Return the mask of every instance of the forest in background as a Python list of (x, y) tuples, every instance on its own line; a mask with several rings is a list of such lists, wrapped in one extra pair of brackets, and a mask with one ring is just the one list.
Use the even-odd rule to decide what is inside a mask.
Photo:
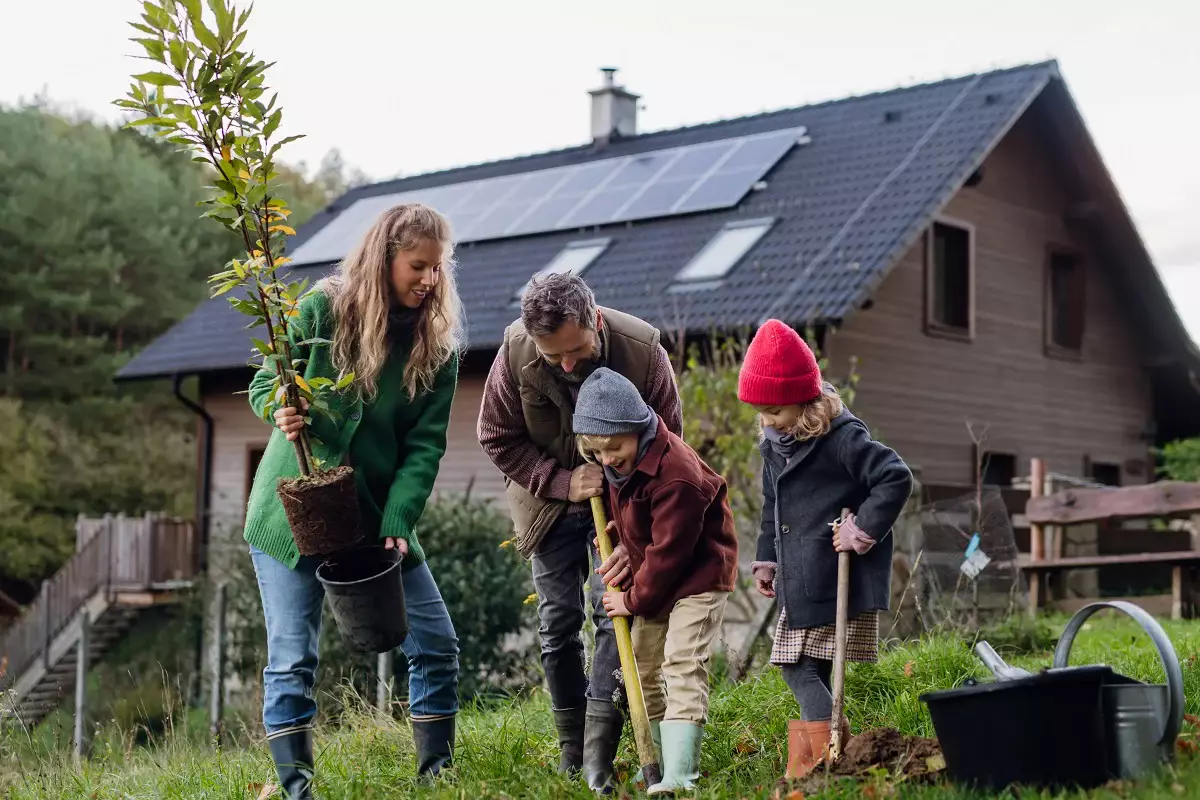
[[(73, 551), (75, 516), (158, 511), (190, 517), (194, 501), (195, 419), (173, 396), (168, 380), (116, 384), (114, 374), (139, 351), (207, 297), (207, 278), (238, 251), (231, 234), (201, 218), (197, 202), (205, 194), (205, 169), (168, 144), (137, 132), (61, 111), (41, 98), (17, 107), (0, 107), (0, 554), (0, 590), (22, 604), (32, 599), (41, 580), (52, 574)], [(300, 224), (347, 188), (367, 180), (333, 149), (312, 171), (303, 163), (281, 168), (280, 184)]]

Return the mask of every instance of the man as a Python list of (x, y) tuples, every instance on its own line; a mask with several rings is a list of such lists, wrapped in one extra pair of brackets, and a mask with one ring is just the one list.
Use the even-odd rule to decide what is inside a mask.
[[(522, 299), (521, 318), (509, 326), (488, 377), (478, 424), (478, 440), (486, 453), (504, 475), (518, 550), (532, 562), (538, 606), (541, 659), (551, 698), (561, 751), (559, 772), (575, 773), (583, 768), (589, 787), (603, 792), (611, 787), (613, 763), (623, 724), (622, 712), (615, 703), (620, 665), (612, 624), (603, 607), (604, 583), (622, 584), (629, 578), (628, 559), (621, 545), (603, 565), (595, 548), (590, 498), (602, 494), (602, 467), (585, 463), (576, 446), (571, 419), (580, 385), (598, 366), (605, 366), (630, 380), (671, 431), (681, 436), (681, 404), (670, 361), (654, 326), (615, 310), (597, 307), (593, 293), (582, 279), (570, 273), (534, 278)], [(597, 567), (589, 592), (596, 633), (591, 675), (586, 677), (582, 629), (585, 619), (583, 585), (590, 573), (589, 561)]]

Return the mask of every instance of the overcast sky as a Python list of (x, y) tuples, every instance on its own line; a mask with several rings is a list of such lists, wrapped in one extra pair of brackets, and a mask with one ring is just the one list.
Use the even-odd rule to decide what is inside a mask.
[[(796, 105), (1055, 57), (1193, 338), (1200, 339), (1200, 62), (1200, 0), (932, 0), (836, 2), (804, 0), (607, 0), (601, 3), (572, 0), (335, 0), (256, 0), (248, 44), (274, 66), (268, 80), (279, 91), (286, 130), (308, 136), (284, 150), (287, 160), (315, 165), (329, 148), (340, 148), (346, 161), (377, 179), (579, 144), (588, 137), (588, 90), (599, 84), (599, 66), (617, 66), (619, 80), (644, 98), (638, 127), (648, 131)], [(127, 40), (142, 4), (133, 0), (3, 0), (0, 4), (0, 103), (11, 104), (41, 93), (60, 105), (115, 119), (111, 101), (125, 93), (129, 75), (145, 63), (128, 58), (137, 46)]]

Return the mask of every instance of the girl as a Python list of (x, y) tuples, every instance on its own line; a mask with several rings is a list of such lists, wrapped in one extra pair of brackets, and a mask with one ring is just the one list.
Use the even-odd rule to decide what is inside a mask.
[[(445, 450), (447, 424), (456, 385), (461, 334), (461, 309), (453, 273), (453, 252), (449, 223), (434, 210), (420, 205), (399, 205), (383, 213), (335, 273), (301, 301), (292, 340), (307, 379), (355, 374), (351, 389), (335, 394), (329, 403), (336, 416), (312, 416), (313, 454), (330, 464), (353, 463), (366, 540), (382, 539), (388, 549), (398, 548), (403, 559), (403, 583), (410, 629), (402, 648), (409, 661), (409, 699), (419, 776), (431, 776), (450, 765), (457, 708), (458, 647), (454, 628), (415, 533)], [(313, 771), (312, 722), (317, 710), (313, 694), (324, 592), (314, 573), (320, 559), (299, 556), (275, 487), (278, 478), (299, 473), (292, 443), (305, 424), (304, 409), (282, 408), (274, 412), (276, 425), (251, 488), (244, 533), (257, 575), (268, 637), (268, 664), (264, 672), (264, 726), (282, 786), (288, 798), (310, 798)], [(269, 400), (273, 371), (259, 370), (249, 388), (250, 405), (261, 418)], [(315, 338), (331, 343), (297, 344)]]
[[(831, 738), (832, 697), (830, 683), (834, 653), (838, 560), (839, 551), (852, 551), (847, 658), (858, 661), (877, 661), (878, 611), (889, 608), (892, 544), (889, 533), (911, 493), (912, 473), (893, 450), (871, 439), (867, 426), (845, 408), (835, 388), (823, 381), (816, 358), (797, 332), (777, 320), (768, 320), (757, 332), (745, 356), (739, 379), (739, 399), (758, 410), (764, 437), (760, 447), (764, 459), (762, 524), (753, 571), (759, 592), (768, 598), (780, 593), (782, 606), (771, 656), (801, 706), (802, 720), (789, 722), (787, 778), (803, 777), (819, 762)], [(845, 507), (853, 512), (833, 530)], [(849, 737), (849, 724), (843, 720), (843, 742)]]

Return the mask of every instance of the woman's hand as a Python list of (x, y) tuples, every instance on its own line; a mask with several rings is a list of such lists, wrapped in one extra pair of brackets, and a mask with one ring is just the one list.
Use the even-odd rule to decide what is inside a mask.
[(276, 410), (273, 416), (277, 427), (286, 434), (288, 442), (294, 442), (298, 437), (305, 424), (304, 417), (309, 407), (308, 401), (302, 397), (300, 401), (301, 411), (298, 413), (295, 407), (286, 407)]
[[(609, 557), (595, 570), (596, 574), (601, 575), (606, 586), (615, 586), (623, 589), (631, 576), (631, 570), (629, 556), (623, 544), (618, 541)], [(606, 531), (611, 537), (616, 535), (616, 521), (609, 521), (606, 527)], [(598, 537), (594, 539), (594, 544), (599, 548)]]
[(777, 567), (776, 563), (768, 562), (754, 562), (752, 565), (752, 572), (756, 585), (757, 591), (763, 596), (769, 598), (773, 598), (777, 595), (774, 587), (774, 583)]
[(875, 540), (857, 525), (855, 516), (851, 514), (846, 520), (839, 525), (834, 525), (833, 542), (834, 549), (838, 552), (854, 552), (859, 555), (863, 555), (875, 545)]
[(385, 549), (389, 550), (394, 549), (398, 549), (400, 554), (401, 560), (407, 556), (409, 548), (407, 540), (397, 537), (387, 537), (385, 540)]
[(625, 603), (625, 592), (619, 592), (607, 591), (603, 597), (603, 604), (610, 618), (621, 616), (632, 616)]

